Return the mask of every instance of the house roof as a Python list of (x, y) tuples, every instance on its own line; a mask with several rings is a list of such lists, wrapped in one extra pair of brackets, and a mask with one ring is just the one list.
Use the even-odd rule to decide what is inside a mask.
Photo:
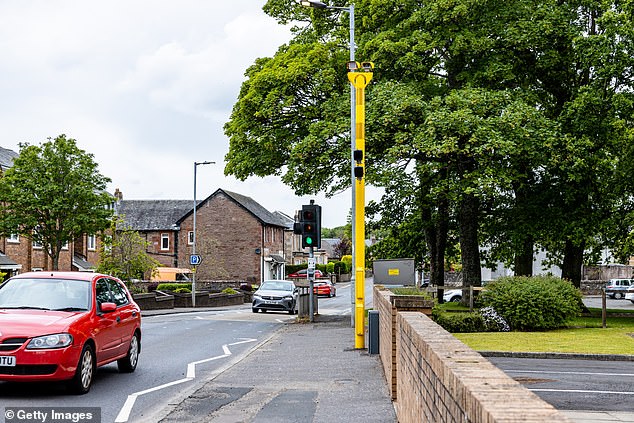
[(1, 253), (0, 254), (0, 269), (7, 269), (12, 270), (17, 269), (21, 269), (22, 266), (18, 264), (7, 256)]
[[(218, 189), (204, 200), (200, 203), (208, 202), (213, 198), (220, 195), (224, 195), (246, 210), (264, 224), (272, 226), (286, 227), (286, 223), (274, 214), (270, 212), (261, 205), (251, 198), (243, 195), (222, 189)], [(190, 210), (183, 215), (176, 223), (178, 224), (191, 214), (193, 210), (190, 206)]]
[(13, 159), (19, 155), (15, 152), (9, 149), (7, 149), (0, 147), (0, 170), (6, 169), (13, 166)]
[(280, 211), (276, 211), (272, 213), (281, 221), (285, 224), (286, 229), (293, 230), (294, 224), (294, 219), (289, 216), (286, 214)]
[(172, 230), (176, 229), (176, 224), (184, 215), (193, 210), (193, 200), (121, 200), (117, 206), (117, 214), (123, 218), (125, 227), (129, 229), (140, 231), (161, 230)]

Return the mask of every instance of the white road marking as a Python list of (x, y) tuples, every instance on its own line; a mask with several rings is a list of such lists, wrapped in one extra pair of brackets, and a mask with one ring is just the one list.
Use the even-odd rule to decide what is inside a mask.
[(628, 392), (608, 391), (586, 390), (578, 390), (556, 389), (529, 389), (530, 391), (535, 392), (555, 392), (578, 393), (602, 394), (621, 395), (634, 395), (634, 392)]
[(142, 395), (150, 393), (195, 379), (195, 367), (196, 365), (227, 357), (233, 354), (228, 347), (257, 341), (257, 339), (245, 338), (243, 340), (228, 344), (224, 344), (222, 347), (225, 354), (190, 363), (187, 366), (187, 378), (181, 379), (131, 394), (127, 398), (114, 423), (124, 423), (128, 421), (131, 412), (137, 398)]
[(523, 370), (507, 369), (509, 370), (504, 370), (505, 372), (520, 373), (546, 374), (569, 374), (580, 375), (603, 376), (615, 376), (630, 377), (634, 377), (634, 373), (613, 373), (591, 372), (576, 372), (554, 371), (550, 371), (528, 370)]

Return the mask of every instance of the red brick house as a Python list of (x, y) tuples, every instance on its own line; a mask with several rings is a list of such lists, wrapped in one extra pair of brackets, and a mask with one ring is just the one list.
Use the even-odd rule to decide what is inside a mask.
[[(289, 224), (266, 209), (251, 198), (219, 188), (207, 198), (198, 202), (196, 218), (196, 253), (202, 256), (202, 262), (197, 268), (197, 280), (238, 280), (258, 283), (265, 279), (284, 278), (284, 255), (285, 234)], [(189, 257), (193, 252), (193, 200), (125, 200), (121, 198), (116, 207), (117, 213), (122, 217), (126, 227), (138, 231), (150, 244), (147, 252), (162, 264), (175, 267), (189, 267)]]

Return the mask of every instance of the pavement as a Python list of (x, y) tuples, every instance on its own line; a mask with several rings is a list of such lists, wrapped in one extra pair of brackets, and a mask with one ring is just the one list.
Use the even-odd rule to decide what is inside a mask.
[[(213, 376), (192, 392), (186, 392), (171, 401), (158, 415), (152, 416), (152, 421), (164, 423), (197, 422), (232, 423), (240, 422), (261, 423), (321, 423), (344, 422), (382, 423), (397, 422), (394, 406), (390, 398), (379, 356), (353, 348), (354, 330), (350, 324), (350, 316), (318, 315), (313, 323), (294, 323), (284, 325), (245, 356), (220, 373)], [(575, 423), (611, 423), (634, 422), (634, 413), (581, 411), (561, 411)], [(144, 311), (143, 315), (164, 314), (164, 311)], [(194, 309), (173, 309), (170, 314)]]
[(384, 423), (397, 422), (395, 410), (390, 398), (379, 356), (368, 354), (367, 350), (354, 349), (354, 329), (350, 324), (350, 316), (318, 315), (313, 323), (295, 323), (283, 325), (270, 337), (262, 342), (246, 356), (229, 368), (208, 380), (194, 392), (172, 401), (158, 416), (152, 416), (152, 420), (164, 423), (197, 422), (232, 423), (241, 422), (264, 423), (317, 423), (346, 422)]

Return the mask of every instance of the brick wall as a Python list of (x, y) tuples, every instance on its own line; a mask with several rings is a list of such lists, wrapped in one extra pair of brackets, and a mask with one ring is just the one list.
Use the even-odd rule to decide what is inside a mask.
[(379, 346), (379, 352), (390, 394), (393, 401), (397, 399), (396, 346), (396, 332), (395, 328), (396, 322), (396, 309), (392, 307), (390, 300), (390, 291), (379, 289), (375, 286), (373, 294), (374, 307), (379, 313), (379, 333), (380, 337)]
[(493, 365), (479, 354), (455, 338), (421, 312), (398, 311), (391, 305), (390, 292), (374, 289), (374, 308), (379, 311), (380, 349), (381, 358), (390, 389), (394, 391), (395, 406), (399, 423), (422, 422), (536, 422), (570, 422), (565, 416)]

